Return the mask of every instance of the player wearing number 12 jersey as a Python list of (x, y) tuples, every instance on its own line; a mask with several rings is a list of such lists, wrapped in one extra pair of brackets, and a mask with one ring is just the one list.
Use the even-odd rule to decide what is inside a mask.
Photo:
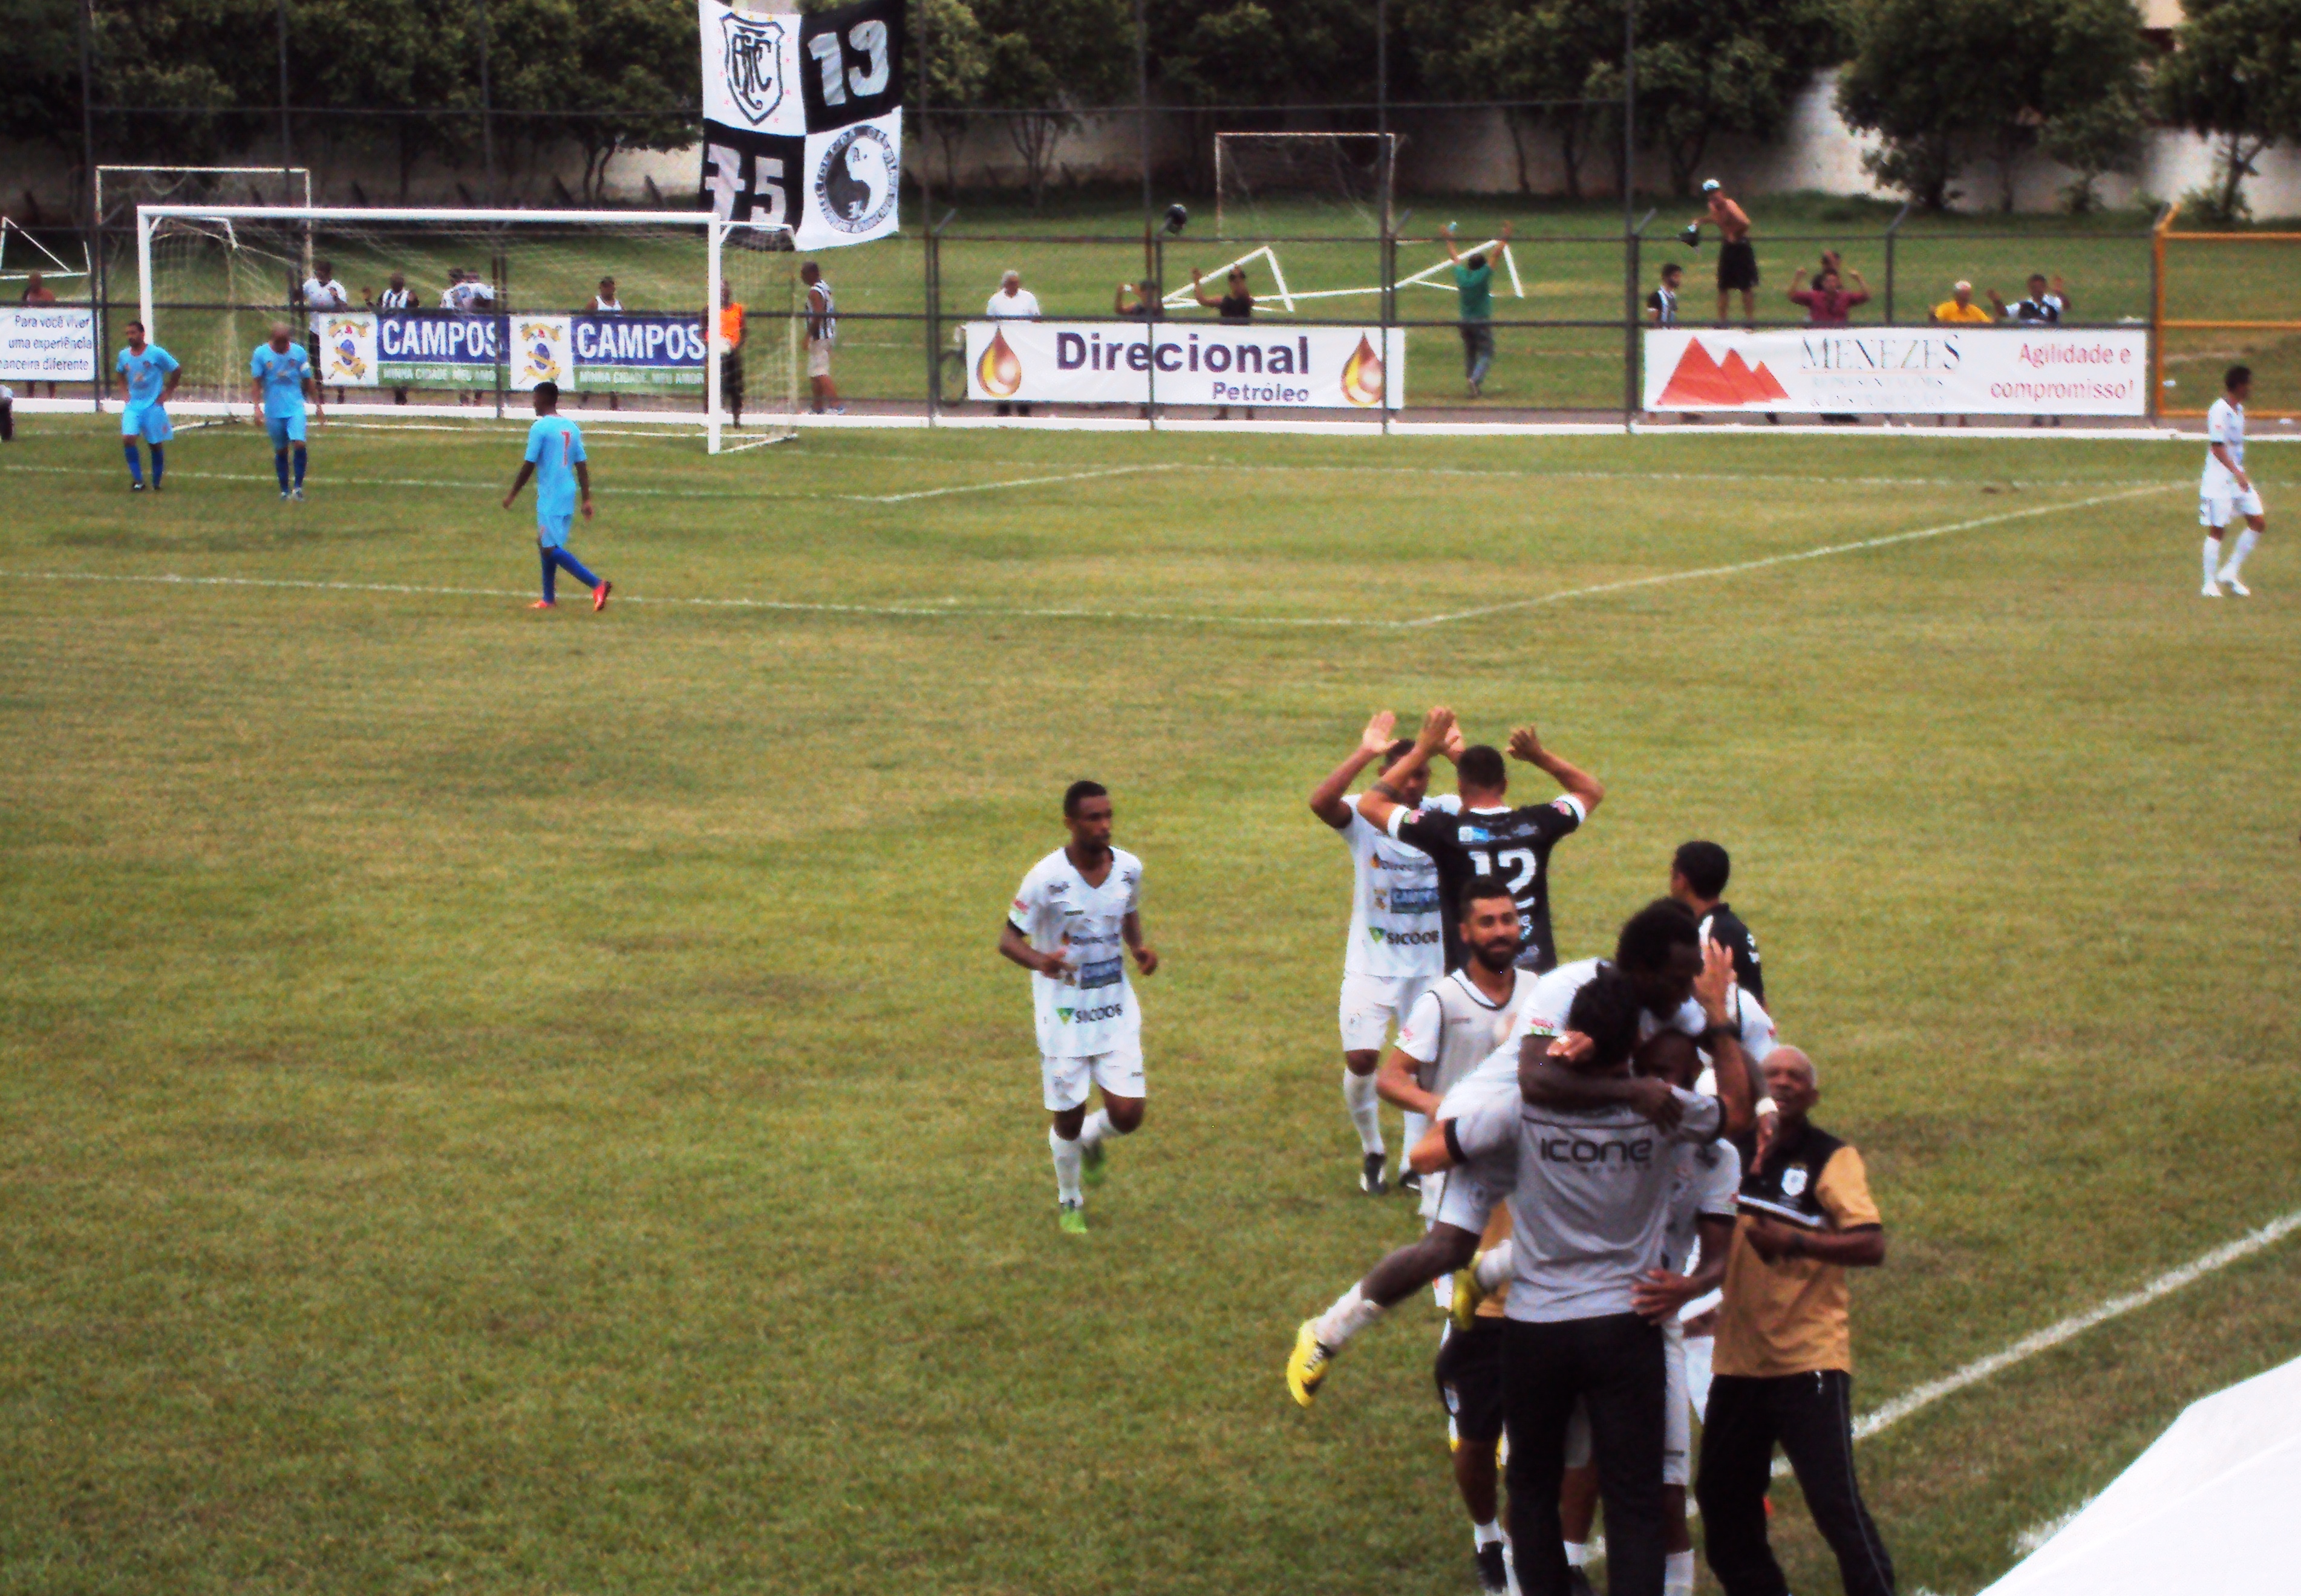
[[(1111, 847), (1114, 806), (1103, 785), (1081, 780), (1066, 790), (1063, 813), (1070, 841), (1033, 865), (1018, 888), (1000, 934), (1000, 954), (1031, 972), (1036, 1036), (1042, 1064), (1043, 1102), (1051, 1117), (1049, 1140), (1057, 1174), (1059, 1227), (1067, 1233), (1085, 1234), (1083, 1181), (1100, 1182), (1106, 1137), (1131, 1134), (1142, 1123), (1145, 1097), (1140, 1012), (1125, 965), (1129, 951), (1146, 977), (1157, 969), (1159, 957), (1143, 939), (1140, 914), (1142, 863), (1134, 855)], [(1091, 1116), (1085, 1111), (1091, 1090), (1100, 1087), (1105, 1107)]]
[[(1485, 744), (1466, 748), (1455, 758), (1461, 809), (1459, 815), (1406, 806), (1402, 786), (1454, 737), (1453, 712), (1442, 706), (1432, 709), (1414, 746), (1360, 802), (1362, 819), (1428, 854), (1437, 866), (1442, 899), (1452, 902), (1470, 878), (1494, 875), (1507, 883), (1519, 907), (1524, 931), (1519, 966), (1542, 973), (1557, 966), (1548, 896), (1547, 865), (1554, 843), (1577, 830), (1602, 800), (1605, 790), (1597, 780), (1545, 748), (1531, 724), (1514, 731), (1508, 745), (1512, 756), (1534, 765), (1557, 780), (1564, 790), (1552, 802), (1515, 808), (1507, 806), (1508, 777), (1502, 754)], [(1460, 966), (1465, 954), (1451, 921), (1445, 927), (1445, 960), (1448, 970)]]

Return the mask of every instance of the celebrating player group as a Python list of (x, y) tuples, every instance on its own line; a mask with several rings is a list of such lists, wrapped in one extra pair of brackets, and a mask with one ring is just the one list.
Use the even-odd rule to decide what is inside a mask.
[[(1593, 1525), (1602, 1500), (1610, 1590), (1632, 1596), (1692, 1592), (1688, 1494), (1701, 1497), (1712, 1568), (1731, 1596), (1784, 1596), (1764, 1526), (1773, 1448), (1786, 1450), (1851, 1593), (1887, 1596), (1893, 1567), (1853, 1482), (1844, 1269), (1882, 1262), (1885, 1237), (1857, 1154), (1806, 1118), (1820, 1092), (1813, 1061), (1778, 1038), (1753, 937), (1723, 898), (1731, 861), (1715, 841), (1688, 841), (1669, 863), (1666, 893), (1627, 915), (1610, 956), (1560, 964), (1551, 925), (1552, 851), (1597, 812), (1606, 790), (1524, 725), (1501, 748), (1467, 742), (1443, 706), (1408, 740), (1385, 711), (1309, 795), (1309, 807), (1351, 849), (1353, 891), (1339, 1005), (1344, 1106), (1359, 1144), (1355, 1186), (1377, 1199), (1391, 1190), (1379, 1104), (1393, 1103), (1406, 1120), (1397, 1185), (1418, 1194), (1423, 1228), (1298, 1327), (1284, 1378), (1296, 1403), (1312, 1408), (1353, 1340), (1433, 1283), (1444, 1323), (1435, 1371), (1481, 1588), (1560, 1596), (1587, 1590)], [(1061, 1230), (1086, 1236), (1085, 1187), (1102, 1179), (1108, 1142), (1141, 1126), (1146, 1093), (1141, 1014), (1126, 963), (1146, 976), (1159, 965), (1142, 932), (1142, 863), (1113, 845), (1114, 806), (1101, 785), (1081, 781), (1063, 798), (1067, 841), (1027, 873), (1000, 935), (1000, 953), (1030, 973)], [(1528, 805), (1509, 803), (1509, 759), (1535, 767), (1559, 790)], [(1455, 793), (1430, 792), (1433, 761), (1452, 765)], [(1355, 795), (1351, 784), (1377, 765), (1380, 779)], [(1696, 1466), (1693, 1418), (1706, 1416)], [(1505, 1457), (1510, 1534), (1502, 1529)]]

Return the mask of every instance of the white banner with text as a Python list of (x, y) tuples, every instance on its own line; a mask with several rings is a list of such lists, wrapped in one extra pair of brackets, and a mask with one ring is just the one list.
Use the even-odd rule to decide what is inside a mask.
[(89, 307), (36, 306), (0, 306), (0, 381), (88, 381), (95, 368), (94, 313)]
[(1736, 411), (1850, 414), (2137, 416), (2146, 413), (2149, 335), (2143, 330), (2082, 330), (2045, 327), (1927, 327), (1818, 328), (1764, 331), (1650, 330), (1644, 336), (1644, 405), (1648, 411)]
[(1268, 323), (1176, 322), (1071, 322), (1007, 320), (968, 322), (966, 327), (968, 397), (980, 401), (1144, 404), (1154, 397), (1159, 404), (1348, 409), (1398, 408), (1403, 404), (1403, 330), (1337, 327), (1293, 328)]

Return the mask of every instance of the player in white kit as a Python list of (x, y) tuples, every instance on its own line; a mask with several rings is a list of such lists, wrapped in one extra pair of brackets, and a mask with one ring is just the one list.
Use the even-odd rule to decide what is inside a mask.
[[(1144, 940), (1140, 914), (1142, 861), (1110, 845), (1114, 809), (1104, 786), (1082, 780), (1065, 791), (1064, 814), (1070, 841), (1033, 865), (1016, 894), (998, 946), (1002, 956), (1032, 973), (1035, 1029), (1042, 1065), (1043, 1102), (1050, 1116), (1050, 1143), (1057, 1173), (1059, 1227), (1067, 1233), (1085, 1234), (1083, 1182), (1101, 1180), (1108, 1136), (1131, 1134), (1142, 1123), (1145, 1096), (1140, 1011), (1125, 965), (1130, 952), (1144, 976), (1158, 969), (1159, 957)], [(1085, 1107), (1092, 1088), (1100, 1088), (1104, 1107), (1090, 1116)]]
[[(2265, 528), (2265, 511), (2261, 497), (2244, 468), (2245, 403), (2249, 397), (2252, 375), (2249, 368), (2238, 363), (2225, 373), (2225, 394), (2209, 408), (2206, 430), (2208, 450), (2200, 486), (2200, 523), (2205, 527), (2202, 596), (2218, 598), (2226, 591), (2243, 597), (2251, 591), (2240, 580), (2240, 569)], [(2224, 533), (2232, 515), (2243, 515), (2246, 526), (2224, 560)]]
[[(1374, 1076), (1392, 1027), (1402, 1027), (1417, 999), (1445, 971), (1437, 869), (1427, 853), (1393, 840), (1362, 818), (1349, 786), (1369, 765), (1386, 769), (1413, 747), (1411, 740), (1391, 740), (1395, 714), (1385, 710), (1369, 719), (1356, 749), (1310, 793), (1310, 810), (1337, 831), (1353, 856), (1353, 898), (1338, 1015), (1345, 1067), (1343, 1082), (1345, 1107), (1361, 1142), (1360, 1187), (1371, 1196), (1386, 1191), (1385, 1155)], [(1417, 770), (1410, 807), (1420, 806), (1428, 785), (1427, 769)], [(1410, 1111), (1405, 1117), (1405, 1146), (1420, 1139), (1421, 1117)], [(1444, 751), (1450, 757), (1460, 745), (1459, 731)], [(1442, 798), (1431, 808), (1451, 807), (1456, 800)], [(1419, 1186), (1407, 1172), (1401, 1182), (1413, 1190)]]

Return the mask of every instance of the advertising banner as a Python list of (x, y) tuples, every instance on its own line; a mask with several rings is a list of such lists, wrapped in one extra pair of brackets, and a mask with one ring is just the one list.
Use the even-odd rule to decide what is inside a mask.
[(1353, 409), (1400, 408), (1404, 399), (1404, 331), (1364, 328), (1291, 328), (1273, 323), (1058, 322), (1007, 320), (968, 322), (965, 330), (969, 398), (988, 401), (1144, 404), (1155, 395), (1161, 404)]
[(1847, 414), (2138, 416), (2146, 413), (2149, 335), (2142, 330), (1924, 326), (1905, 328), (1828, 328), (1766, 331), (1652, 330), (1644, 334), (1644, 407), (1653, 411), (1757, 411)]
[(690, 313), (474, 314), (446, 311), (347, 312), (327, 318), (322, 335), (321, 381), (330, 387), (427, 386), (493, 389), (498, 359), (503, 359), (506, 388), (525, 392), (548, 380), (571, 390), (700, 391), (705, 382), (705, 342), (701, 317)]
[[(376, 325), (374, 375), (366, 385), (493, 388), (497, 365), (502, 361), (504, 316), (449, 311), (406, 311), (364, 313)], [(333, 348), (324, 352), (331, 368), (337, 356)], [(364, 318), (348, 314), (341, 319), (348, 323)]]
[(903, 36), (903, 0), (869, 0), (823, 12), (760, 13), (734, 10), (716, 0), (698, 0), (703, 58), (703, 195), (720, 218), (789, 225), (798, 248), (812, 249), (865, 242), (896, 232), (900, 165)]
[(96, 364), (94, 313), (91, 308), (0, 306), (0, 381), (88, 381)]
[(577, 314), (569, 319), (575, 386), (589, 389), (651, 390), (700, 389), (705, 386), (706, 340), (703, 322), (699, 315), (629, 313), (614, 314)]

